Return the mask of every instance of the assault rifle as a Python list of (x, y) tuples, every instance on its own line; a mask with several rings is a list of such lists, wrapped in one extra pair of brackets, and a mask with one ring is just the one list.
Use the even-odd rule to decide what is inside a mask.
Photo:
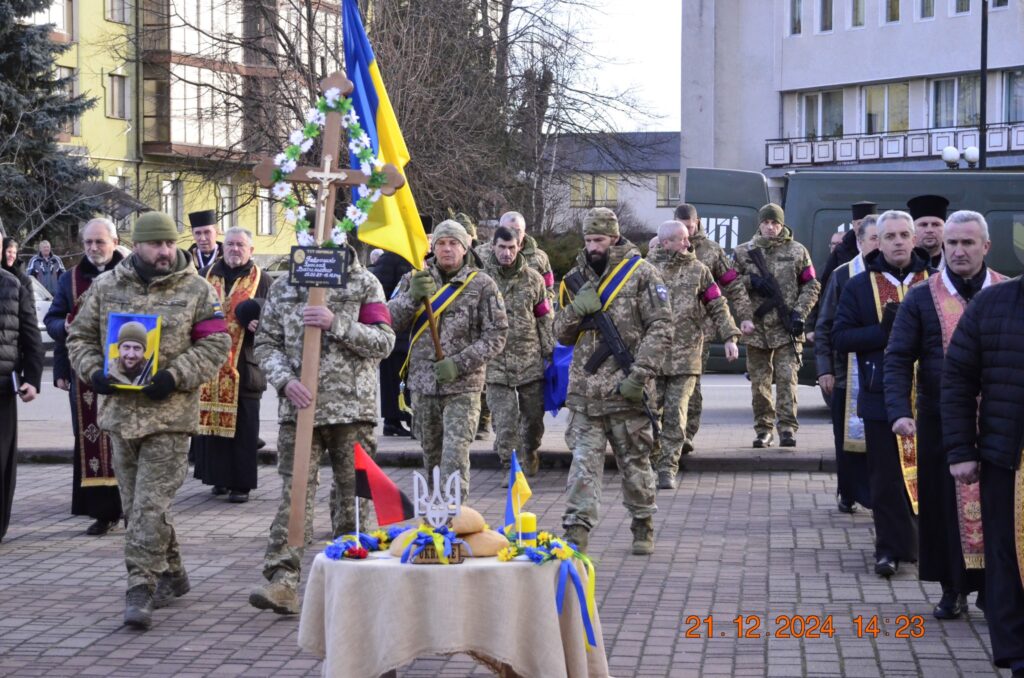
[(799, 367), (803, 366), (802, 354), (798, 349), (796, 340), (793, 333), (792, 316), (792, 310), (785, 302), (783, 293), (776, 279), (769, 269), (763, 253), (760, 248), (751, 247), (747, 253), (762, 279), (767, 283), (770, 293), (767, 298), (752, 314), (759, 322), (770, 310), (774, 309), (787, 335), (797, 357)]
[[(613, 321), (602, 311), (600, 310), (582, 319), (581, 330), (596, 329), (601, 339), (595, 351), (583, 367), (588, 374), (595, 374), (608, 357), (613, 356), (620, 369), (628, 376), (635, 361)], [(576, 271), (563, 278), (567, 289), (574, 295), (582, 288), (586, 281), (581, 271)], [(651, 409), (645, 391), (642, 403), (644, 413), (651, 422), (654, 440), (660, 438), (660, 429), (657, 419)]]

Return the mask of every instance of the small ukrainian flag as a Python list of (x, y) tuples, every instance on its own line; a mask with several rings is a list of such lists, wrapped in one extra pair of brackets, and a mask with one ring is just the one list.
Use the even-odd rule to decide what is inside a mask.
[(511, 526), (515, 530), (516, 518), (526, 501), (532, 496), (532, 492), (518, 461), (517, 452), (513, 450), (512, 455), (505, 513), (505, 527)]

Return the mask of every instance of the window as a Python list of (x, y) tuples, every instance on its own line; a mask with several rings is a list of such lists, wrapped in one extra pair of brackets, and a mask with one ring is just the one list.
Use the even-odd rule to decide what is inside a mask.
[(675, 207), (680, 201), (680, 196), (679, 175), (675, 174), (662, 174), (657, 176), (657, 207)]
[[(61, 66), (57, 66), (55, 73), (57, 79), (66, 81), (62, 87), (63, 93), (70, 97), (77, 95), (78, 91), (77, 73), (76, 69)], [(65, 122), (61, 129), (61, 133), (71, 136), (80, 136), (81, 132), (80, 129), (79, 118), (76, 117)]]
[(870, 134), (905, 131), (909, 128), (909, 83), (893, 83), (886, 85), (876, 85), (868, 86), (863, 89), (864, 125), (864, 132)]
[(789, 31), (790, 35), (799, 35), (802, 31), (802, 0), (790, 0), (789, 3)]
[(74, 6), (72, 0), (53, 0), (49, 7), (38, 12), (31, 17), (31, 24), (36, 25), (53, 24), (53, 32), (64, 34), (69, 37), (73, 37), (74, 14)]
[(1024, 69), (1007, 72), (1007, 88), (1006, 99), (1007, 103), (1006, 122), (1024, 122)]
[(257, 235), (273, 235), (275, 226), (274, 202), (271, 199), (270, 189), (259, 188), (257, 196)]
[(977, 75), (968, 75), (955, 78), (950, 78), (933, 81), (932, 86), (932, 128), (942, 128), (977, 125), (980, 119), (979, 107), (980, 101), (980, 81)]
[(935, 7), (934, 0), (920, 0), (920, 8), (919, 17), (922, 19), (930, 19), (935, 17)]
[(863, 27), (865, 23), (865, 0), (851, 0), (851, 27)]
[(883, 0), (885, 9), (885, 23), (895, 23), (900, 21), (900, 0)]
[(971, 0), (953, 0), (952, 14), (956, 15), (963, 14), (969, 14), (970, 10)]
[(112, 118), (125, 119), (129, 118), (128, 79), (126, 76), (112, 74), (108, 75), (107, 88), (107, 115)]
[(220, 221), (221, 233), (236, 225), (236, 186), (229, 184), (222, 184), (218, 185)]
[(991, 0), (991, 9), (1000, 8), (1004, 8), (1008, 7), (1008, 0)]
[(108, 0), (107, 11), (107, 19), (112, 22), (125, 23), (129, 23), (129, 13), (127, 0)]
[(183, 186), (181, 180), (161, 180), (161, 211), (173, 217), (177, 223), (179, 233), (184, 231), (183, 216), (184, 203)]
[(166, 73), (161, 66), (145, 64), (144, 69), (143, 98), (143, 141), (170, 141), (170, 112), (171, 108), (170, 93), (170, 83)]
[(575, 207), (615, 206), (617, 202), (617, 177), (612, 175), (596, 175), (582, 174), (572, 176), (570, 184), (570, 206)]
[(843, 136), (843, 93), (841, 89), (833, 91), (810, 93), (802, 95), (802, 137), (809, 139)]
[(833, 0), (819, 0), (819, 24), (818, 28), (819, 32), (831, 32), (833, 29)]

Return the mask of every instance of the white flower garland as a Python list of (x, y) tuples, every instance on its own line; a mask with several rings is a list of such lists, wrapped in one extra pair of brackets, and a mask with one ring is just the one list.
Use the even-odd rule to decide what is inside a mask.
[(315, 237), (309, 233), (311, 224), (305, 207), (301, 206), (287, 177), (297, 168), (299, 158), (312, 147), (315, 138), (319, 136), (326, 122), (327, 112), (342, 113), (341, 121), (349, 139), (348, 148), (360, 161), (360, 169), (369, 179), (366, 183), (356, 187), (358, 199), (346, 209), (345, 219), (335, 220), (330, 239), (322, 244), (327, 247), (336, 247), (345, 243), (349, 231), (361, 225), (367, 220), (369, 211), (381, 196), (381, 188), (386, 184), (386, 177), (382, 172), (383, 162), (373, 155), (372, 142), (361, 126), (351, 98), (342, 96), (339, 88), (330, 88), (319, 97), (314, 107), (307, 110), (304, 127), (292, 131), (289, 136), (289, 146), (274, 158), (272, 196), (283, 204), (285, 220), (296, 228), (298, 243), (302, 246), (316, 246)]

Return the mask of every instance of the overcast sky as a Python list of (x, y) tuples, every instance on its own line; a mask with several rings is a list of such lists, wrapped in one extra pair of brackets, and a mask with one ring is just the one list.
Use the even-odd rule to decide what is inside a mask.
[(632, 87), (641, 103), (661, 118), (648, 121), (621, 119), (619, 123), (621, 131), (680, 131), (680, 90), (681, 0), (595, 0), (601, 11), (593, 13), (589, 21), (591, 43), (616, 64), (601, 69), (601, 79), (608, 78), (619, 88)]

